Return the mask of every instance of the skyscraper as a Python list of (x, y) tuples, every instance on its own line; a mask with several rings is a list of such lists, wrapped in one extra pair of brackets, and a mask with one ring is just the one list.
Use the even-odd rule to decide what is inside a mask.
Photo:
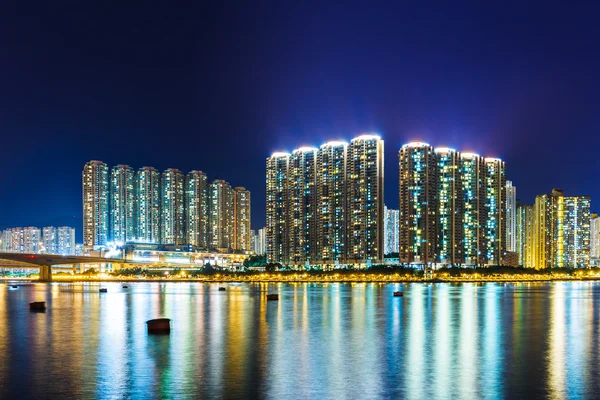
[(177, 169), (166, 169), (162, 174), (161, 185), (162, 208), (161, 206), (161, 242), (165, 244), (176, 244), (178, 245), (185, 244), (186, 239), (185, 230), (185, 211), (184, 186), (185, 188), (184, 175)]
[(600, 266), (600, 217), (595, 213), (591, 215), (590, 226), (590, 266), (596, 267)]
[(506, 250), (510, 252), (518, 252), (517, 243), (517, 208), (516, 187), (512, 185), (512, 181), (507, 180), (506, 183)]
[(506, 179), (505, 164), (502, 160), (495, 158), (485, 158), (486, 173), (485, 178), (485, 200), (484, 229), (485, 233), (484, 241), (485, 245), (484, 250), (484, 260), (487, 265), (501, 265), (506, 253)]
[(321, 146), (317, 153), (316, 182), (316, 191), (317, 205), (316, 209), (317, 256), (324, 264), (332, 264), (338, 261), (344, 261), (346, 253), (346, 196), (347, 192), (346, 177), (347, 142), (332, 141)]
[(351, 140), (347, 153), (347, 170), (346, 174), (348, 191), (347, 200), (347, 233), (348, 243), (347, 252), (348, 260), (357, 263), (382, 262), (384, 257), (383, 216), (384, 206), (383, 202), (384, 190), (384, 142), (378, 135), (363, 135)]
[(519, 259), (519, 265), (520, 265), (526, 268), (535, 268), (534, 261), (534, 246), (535, 218), (535, 206), (531, 205), (519, 204), (517, 208), (516, 235), (516, 249)]
[(82, 175), (83, 203), (83, 237), (85, 246), (89, 246), (106, 245), (109, 232), (109, 189), (108, 168), (106, 164), (100, 161), (93, 160), (85, 164)]
[(288, 215), (287, 201), (288, 195), (288, 171), (289, 153), (278, 152), (273, 154), (266, 160), (266, 220), (267, 258), (269, 262), (278, 262), (287, 264), (289, 259), (287, 221)]
[(56, 227), (43, 227), (42, 230), (42, 244), (43, 250), (45, 254), (58, 254), (58, 233)]
[(124, 243), (134, 240), (136, 236), (136, 224), (135, 218), (136, 208), (135, 173), (133, 169), (127, 165), (118, 165), (111, 168), (110, 176), (110, 222), (109, 241)]
[(577, 268), (589, 267), (590, 255), (590, 198), (586, 196), (577, 196), (565, 197), (562, 189), (554, 189), (550, 195), (546, 194), (536, 197), (535, 211), (534, 250), (533, 263), (534, 267), (539, 269), (560, 267)]
[(234, 213), (233, 242), (233, 249), (240, 251), (252, 251), (251, 242), (251, 199), (250, 192), (243, 187), (234, 187)]
[(398, 238), (399, 232), (399, 210), (389, 209), (384, 205), (384, 230), (385, 234), (384, 245), (384, 254), (387, 255), (393, 253), (398, 253), (399, 249), (399, 242)]
[(64, 227), (58, 227), (57, 232), (57, 254), (64, 255), (75, 255), (75, 229), (71, 227), (62, 226)]
[(150, 243), (159, 243), (161, 239), (161, 231), (160, 227), (161, 219), (161, 215), (160, 211), (161, 205), (161, 196), (160, 173), (155, 168), (146, 166), (141, 168), (137, 173), (136, 178), (136, 190), (137, 194), (136, 211), (136, 238), (140, 241)]
[(226, 249), (233, 248), (234, 209), (234, 193), (230, 184), (223, 180), (214, 180), (209, 187), (210, 198), (209, 205), (209, 223), (210, 229), (209, 242), (211, 248)]
[(266, 228), (262, 228), (258, 230), (255, 241), (255, 245), (254, 252), (258, 255), (265, 255), (267, 247), (266, 242), (267, 244), (266, 235)]
[(399, 257), (401, 262), (406, 263), (426, 264), (436, 262), (436, 216), (435, 203), (436, 181), (436, 164), (433, 148), (428, 143), (414, 142), (402, 146), (399, 152)]
[(435, 156), (435, 172), (434, 176), (436, 181), (434, 197), (429, 217), (435, 221), (435, 259), (439, 264), (457, 266), (464, 262), (462, 241), (463, 229), (462, 219), (464, 203), (461, 190), (460, 169), (460, 154), (452, 148), (436, 148), (434, 152)]
[(484, 158), (472, 153), (461, 153), (449, 148), (434, 148), (426, 143), (414, 142), (404, 145), (399, 152), (399, 175), (400, 221), (399, 226), (400, 262), (426, 266), (461, 266), (500, 265), (504, 262), (506, 254), (506, 188), (505, 165), (503, 161), (495, 158)]
[(316, 148), (304, 147), (293, 151), (289, 157), (288, 168), (288, 236), (289, 262), (296, 265), (300, 265), (306, 262), (314, 262), (316, 258), (317, 233), (316, 228)]
[(187, 174), (186, 181), (186, 225), (187, 243), (195, 246), (206, 247), (208, 243), (208, 186), (206, 174), (200, 171), (192, 171)]
[(484, 257), (485, 249), (484, 242), (485, 236), (483, 227), (485, 215), (485, 168), (484, 159), (477, 154), (469, 153), (460, 153), (459, 170), (461, 186), (460, 189), (460, 198), (462, 213), (462, 253), (465, 266), (476, 266), (484, 263)]

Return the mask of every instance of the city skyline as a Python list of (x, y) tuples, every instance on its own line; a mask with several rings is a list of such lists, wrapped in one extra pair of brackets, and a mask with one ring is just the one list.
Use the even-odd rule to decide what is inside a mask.
[[(600, 189), (592, 183), (600, 166), (594, 157), (580, 157), (581, 144), (593, 143), (598, 131), (594, 103), (599, 83), (594, 77), (600, 62), (589, 50), (595, 48), (596, 36), (584, 33), (594, 28), (593, 13), (574, 8), (554, 15), (552, 7), (530, 13), (527, 7), (483, 5), (466, 16), (448, 4), (432, 13), (413, 6), (400, 10), (398, 5), (387, 5), (379, 21), (367, 7), (360, 12), (332, 6), (324, 8), (350, 22), (339, 30), (329, 23), (332, 14), (313, 13), (308, 5), (302, 4), (293, 16), (276, 7), (257, 6), (269, 22), (257, 30), (252, 19), (236, 17), (234, 26), (226, 22), (230, 9), (199, 24), (186, 12), (171, 10), (175, 18), (165, 19), (154, 9), (143, 10), (144, 20), (133, 30), (123, 14), (140, 15), (128, 5), (119, 16), (102, 8), (93, 13), (103, 20), (104, 39), (81, 28), (77, 20), (47, 6), (40, 14), (49, 18), (34, 21), (16, 8), (5, 13), (12, 35), (5, 52), (12, 61), (6, 67), (2, 115), (6, 147), (28, 150), (29, 158), (10, 151), (1, 159), (0, 209), (12, 211), (0, 216), (0, 228), (22, 225), (81, 225), (78, 168), (92, 158), (111, 164), (150, 165), (162, 171), (174, 165), (185, 171), (209, 171), (209, 179), (225, 179), (242, 184), (254, 194), (253, 230), (265, 225), (263, 161), (274, 149), (290, 150), (301, 145), (316, 146), (330, 139), (349, 140), (356, 131), (378, 132), (391, 150), (417, 140), (504, 159), (521, 201), (532, 204), (536, 195), (554, 187), (599, 198)], [(397, 205), (397, 174), (388, 172), (385, 203)], [(292, 54), (281, 55), (278, 38), (300, 44)], [(219, 38), (210, 46), (198, 49), (192, 41), (196, 35)], [(352, 26), (363, 26), (367, 32), (356, 41)], [(394, 157), (388, 156), (384, 164), (388, 171), (395, 171)], [(349, 40), (319, 40), (338, 33)], [(22, 49), (47, 49), (36, 57)], [(558, 23), (557, 19), (568, 21), (582, 14), (573, 25)], [(292, 20), (289, 31), (275, 22)], [(155, 43), (155, 52), (145, 52), (147, 42)], [(537, 20), (536, 35), (526, 35)], [(249, 38), (244, 45), (233, 39), (239, 36)], [(43, 197), (28, 186), (34, 181)], [(53, 154), (51, 168), (46, 168), (48, 154)], [(386, 34), (377, 34), (383, 25), (390, 27)], [(39, 179), (39, 170), (44, 169), (44, 179)], [(169, 56), (156, 59), (160, 52)], [(557, 153), (562, 161), (553, 162)]]

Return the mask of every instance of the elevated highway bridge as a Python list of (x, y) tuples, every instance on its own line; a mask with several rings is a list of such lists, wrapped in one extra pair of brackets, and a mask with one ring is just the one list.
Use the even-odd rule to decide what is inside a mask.
[(110, 265), (111, 267), (115, 265), (119, 268), (132, 267), (140, 266), (140, 264), (129, 260), (97, 257), (52, 255), (40, 254), (13, 253), (0, 253), (0, 268), (39, 268), (40, 272), (40, 281), (52, 281), (52, 266), (72, 266), (74, 271), (77, 265)]

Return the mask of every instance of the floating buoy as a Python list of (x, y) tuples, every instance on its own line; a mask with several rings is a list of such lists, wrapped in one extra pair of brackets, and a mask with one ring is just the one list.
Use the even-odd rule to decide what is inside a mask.
[(148, 330), (148, 333), (169, 333), (170, 331), (170, 319), (166, 318), (158, 318), (160, 319), (155, 319), (149, 320), (146, 322)]
[(124, 285), (121, 287), (126, 289), (129, 287), (126, 285)]
[(393, 296), (396, 297), (403, 297), (403, 295), (404, 295), (402, 291), (395, 291), (397, 292), (393, 292)]
[(45, 311), (46, 309), (46, 307), (45, 302), (33, 302), (29, 304), (30, 306), (30, 310), (33, 311)]
[(267, 294), (267, 300), (277, 300), (279, 299), (279, 295), (277, 294)]
[(107, 288), (100, 288), (99, 291), (101, 293), (107, 293)]
[(226, 291), (226, 288), (224, 287), (219, 287), (218, 290), (221, 291)]

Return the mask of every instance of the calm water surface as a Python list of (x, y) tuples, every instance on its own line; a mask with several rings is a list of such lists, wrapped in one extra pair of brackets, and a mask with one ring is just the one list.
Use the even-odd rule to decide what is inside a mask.
[[(98, 293), (99, 283), (19, 284), (18, 290), (0, 283), (0, 399), (52, 398), (299, 398), (344, 399), (390, 398), (439, 399), (512, 398), (598, 398), (600, 394), (600, 283), (588, 282), (532, 284), (254, 284), (227, 284), (227, 292), (219, 292), (216, 284), (186, 283), (131, 283), (126, 290), (116, 283), (101, 284), (109, 293)], [(147, 335), (145, 321), (157, 317), (172, 318), (172, 333), (166, 336)], [(46, 313), (31, 313), (27, 306), (30, 301), (47, 301)], [(266, 292), (281, 294), (278, 302), (266, 302)], [(392, 291), (405, 290), (404, 298), (393, 298)]]

